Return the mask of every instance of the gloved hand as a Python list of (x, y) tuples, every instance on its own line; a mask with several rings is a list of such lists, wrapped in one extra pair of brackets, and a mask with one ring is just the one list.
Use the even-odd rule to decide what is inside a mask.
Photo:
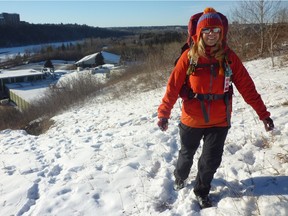
[(265, 128), (266, 131), (270, 131), (274, 129), (274, 125), (273, 120), (269, 117), (265, 118), (267, 119), (262, 120), (264, 124)]
[(159, 118), (159, 120), (157, 124), (162, 131), (166, 131), (168, 128), (168, 119), (166, 118)]

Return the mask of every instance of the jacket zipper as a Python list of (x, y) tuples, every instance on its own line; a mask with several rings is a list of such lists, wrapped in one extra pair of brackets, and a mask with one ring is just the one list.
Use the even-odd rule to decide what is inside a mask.
[[(213, 78), (213, 77), (215, 78), (217, 76), (216, 73), (214, 66), (212, 63), (211, 56), (210, 58), (210, 77), (209, 90), (209, 94), (213, 93), (212, 92)], [(210, 118), (209, 119), (210, 114), (211, 102), (213, 101), (209, 100), (208, 101), (208, 105), (207, 109), (208, 107), (207, 112), (209, 120)]]

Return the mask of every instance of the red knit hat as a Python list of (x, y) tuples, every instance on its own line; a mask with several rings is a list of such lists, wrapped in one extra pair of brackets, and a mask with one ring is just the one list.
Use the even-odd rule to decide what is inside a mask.
[(198, 42), (200, 38), (201, 34), (201, 30), (204, 28), (211, 27), (217, 27), (221, 28), (221, 41), (223, 38), (223, 24), (220, 16), (214, 8), (208, 8), (210, 7), (206, 8), (205, 9), (203, 13), (199, 19), (197, 25), (196, 34), (193, 39)]

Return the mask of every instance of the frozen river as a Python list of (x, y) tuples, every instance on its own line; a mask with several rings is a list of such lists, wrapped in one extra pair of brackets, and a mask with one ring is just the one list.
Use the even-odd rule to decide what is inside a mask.
[(34, 45), (23, 46), (13, 47), (0, 48), (0, 62), (2, 62), (6, 60), (8, 58), (12, 58), (19, 54), (22, 55), (25, 53), (36, 53), (40, 51), (41, 49), (42, 48), (46, 46), (51, 46), (58, 47), (64, 45), (62, 44), (67, 45), (71, 43), (73, 44), (76, 43), (81, 43), (81, 41), (70, 41), (66, 42), (59, 42), (42, 44)]

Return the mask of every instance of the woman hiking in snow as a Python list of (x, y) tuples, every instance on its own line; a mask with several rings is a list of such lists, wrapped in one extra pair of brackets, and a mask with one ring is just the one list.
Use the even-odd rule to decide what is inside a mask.
[(188, 28), (189, 36), (188, 44), (191, 45), (181, 55), (168, 81), (166, 92), (158, 109), (158, 125), (164, 132), (168, 127), (168, 121), (172, 109), (177, 100), (179, 94), (183, 100), (181, 119), (179, 126), (180, 132), (181, 148), (179, 152), (177, 163), (174, 173), (175, 178), (174, 189), (179, 190), (185, 186), (185, 181), (188, 177), (193, 162), (193, 158), (196, 151), (200, 144), (200, 140), (203, 139), (203, 150), (198, 162), (198, 171), (194, 188), (194, 192), (201, 208), (211, 207), (212, 205), (209, 199), (209, 194), (213, 177), (221, 162), (225, 140), (230, 126), (230, 118), (232, 110), (232, 87), (231, 83), (233, 83), (246, 102), (255, 110), (260, 119), (264, 124), (266, 130), (269, 131), (274, 128), (274, 124), (266, 107), (256, 89), (253, 81), (239, 58), (226, 44), (226, 36), (228, 28), (228, 22), (225, 16), (211, 8), (206, 8), (203, 13), (196, 14), (191, 17)]

